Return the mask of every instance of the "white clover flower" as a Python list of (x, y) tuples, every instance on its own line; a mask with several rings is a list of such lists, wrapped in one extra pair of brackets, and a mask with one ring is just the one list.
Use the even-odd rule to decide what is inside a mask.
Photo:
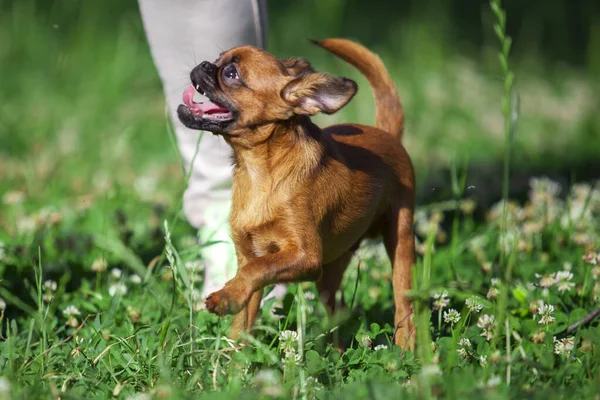
[(49, 291), (54, 292), (57, 290), (57, 284), (55, 281), (51, 280), (46, 280), (43, 285), (43, 287), (44, 289)]
[(113, 268), (111, 271), (111, 275), (116, 279), (120, 279), (121, 275), (122, 277), (122, 272), (121, 270), (117, 268)]
[(584, 261), (585, 262), (592, 265), (598, 265), (600, 261), (600, 254), (597, 253), (593, 251), (589, 251), (582, 257)]
[(387, 350), (388, 348), (388, 346), (384, 344), (381, 344), (374, 347), (375, 352), (376, 351), (381, 350)]
[(543, 227), (542, 223), (538, 221), (534, 222), (532, 221), (528, 221), (523, 224), (523, 232), (526, 236), (530, 237), (533, 235), (538, 234), (542, 231)]
[(444, 311), (443, 316), (445, 322), (450, 324), (453, 325), (459, 322), (461, 318), (460, 314), (457, 310), (453, 309), (449, 309), (448, 311)]
[(543, 304), (538, 308), (538, 313), (541, 317), (539, 321), (539, 324), (544, 324), (546, 325), (554, 322), (555, 320), (554, 316), (553, 316), (555, 309), (554, 311), (554, 306), (549, 304)]
[(470, 312), (479, 313), (483, 308), (483, 304), (477, 296), (473, 296), (469, 298), (468, 298), (465, 303)]
[(496, 350), (491, 354), (490, 359), (493, 364), (497, 364), (500, 360), (501, 358), (501, 354), (499, 350)]
[(600, 276), (600, 266), (596, 265), (591, 270), (592, 275), (594, 279), (594, 280), (598, 280), (598, 279)]
[(480, 361), (480, 365), (483, 367), (487, 365), (487, 356), (481, 355), (479, 361)]
[(530, 187), (529, 197), (532, 202), (539, 201), (545, 201), (549, 199), (554, 199), (560, 194), (561, 190), (561, 185), (557, 182), (550, 179), (546, 177), (535, 177), (530, 179), (529, 183)]
[(533, 343), (537, 343), (539, 344), (544, 342), (545, 340), (545, 333), (541, 328), (537, 330), (531, 335), (531, 340)]
[(108, 264), (106, 260), (102, 257), (98, 257), (93, 260), (91, 268), (93, 271), (100, 272), (106, 271), (107, 267), (108, 269)]
[(287, 330), (280, 332), (279, 336), (280, 346), (285, 353), (294, 352), (297, 346), (298, 342), (298, 334), (296, 331)]
[(135, 284), (140, 284), (142, 282), (142, 278), (140, 276), (136, 274), (133, 274), (129, 276), (129, 281)]
[(573, 273), (572, 273), (568, 271), (560, 271), (555, 273), (555, 278), (557, 285), (557, 287), (560, 292), (566, 291), (570, 291), (575, 285), (575, 283), (570, 281), (573, 277)]
[(121, 282), (116, 282), (118, 283), (111, 284), (109, 287), (108, 291), (110, 296), (113, 297), (117, 295), (125, 295), (127, 292), (127, 288), (125, 284)]
[(536, 301), (532, 301), (529, 306), (529, 309), (532, 314), (537, 314), (544, 303), (542, 300), (534, 300)]
[(498, 236), (498, 242), (501, 247), (505, 253), (509, 253), (516, 248), (519, 240), (519, 232), (515, 229), (510, 229), (503, 233)]
[(309, 398), (315, 398), (316, 396), (316, 392), (323, 390), (323, 385), (319, 382), (317, 378), (311, 376), (306, 379), (305, 384), (306, 382), (306, 392), (310, 394)]
[(377, 301), (379, 298), (381, 294), (381, 288), (376, 286), (371, 286), (368, 290), (368, 295), (372, 300)]
[(53, 294), (57, 289), (57, 284), (55, 281), (51, 280), (46, 280), (43, 285), (43, 289), (44, 293), (42, 297), (43, 301), (47, 303), (50, 303), (54, 298), (54, 294)]
[(189, 260), (184, 263), (184, 266), (187, 271), (191, 273), (200, 273), (204, 270), (205, 266), (203, 261), (201, 260)]
[(372, 340), (370, 339), (368, 335), (362, 335), (360, 339), (360, 343), (363, 348), (370, 348), (372, 344)]
[(5, 311), (6, 307), (7, 306), (5, 301), (0, 296), (0, 312), (1, 312)]
[(281, 359), (282, 363), (286, 363), (291, 365), (295, 365), (299, 364), (302, 360), (302, 358), (299, 354), (294, 351), (289, 351), (284, 353), (284, 358)]
[(288, 353), (288, 358), (289, 358), (293, 359), (294, 363), (298, 364), (299, 363), (302, 361), (302, 358), (300, 354), (294, 354), (293, 357), (291, 353)]
[(290, 341), (297, 342), (298, 340), (298, 334), (296, 331), (286, 330), (281, 332), (280, 333), (280, 341)]
[(479, 235), (471, 238), (467, 244), (471, 251), (475, 252), (478, 251), (485, 249), (488, 244), (489, 240), (488, 239), (485, 235)]
[(491, 285), (494, 286), (499, 286), (501, 283), (500, 279), (498, 278), (491, 278)]
[(310, 301), (315, 300), (315, 294), (312, 292), (306, 292), (304, 293), (305, 299)]
[(573, 350), (574, 346), (574, 338), (572, 335), (571, 337), (565, 338), (558, 340), (554, 336), (555, 351), (554, 349), (555, 354), (562, 355), (569, 355), (572, 350)]
[(388, 359), (386, 363), (385, 364), (385, 370), (389, 372), (396, 371), (400, 368), (399, 363), (396, 359)]
[(536, 273), (536, 275), (535, 273), (536, 278), (540, 279), (539, 286), (546, 288), (553, 286), (556, 282), (555, 276), (552, 274), (548, 274), (540, 275)]
[(499, 294), (499, 290), (495, 287), (491, 287), (488, 291), (486, 298), (492, 300), (490, 299), (495, 299)]
[(437, 310), (441, 310), (445, 308), (449, 303), (448, 292), (444, 290), (443, 292), (439, 293), (439, 292), (434, 294), (433, 297), (435, 299), (433, 305), (433, 311)]
[(30, 234), (34, 232), (37, 226), (36, 225), (36, 221), (33, 217), (29, 216), (23, 216), (17, 218), (16, 223), (17, 232), (25, 235)]
[(73, 305), (68, 305), (63, 311), (63, 315), (70, 317), (74, 316), (81, 315), (80, 310), (79, 312), (78, 308)]
[(491, 207), (488, 213), (488, 221), (498, 221), (504, 214), (505, 207), (506, 209), (508, 218), (511, 222), (520, 217), (523, 211), (515, 202), (511, 201), (505, 202), (504, 200), (500, 200)]
[(472, 345), (470, 340), (466, 338), (461, 338), (458, 343), (459, 348), (457, 350), (458, 354), (460, 354), (463, 358), (467, 359), (471, 357), (471, 355)]
[(485, 314), (478, 319), (477, 325), (482, 331), (481, 336), (485, 337), (488, 342), (493, 338), (496, 325), (495, 317), (493, 315)]
[(70, 305), (63, 310), (63, 314), (67, 317), (67, 325), (73, 327), (77, 327), (79, 323), (78, 324), (77, 316), (81, 314), (79, 310), (73, 305)]
[(141, 198), (145, 199), (149, 199), (153, 194), (156, 190), (157, 182), (157, 178), (152, 174), (147, 174), (145, 175), (141, 175), (136, 178), (133, 183), (133, 188)]
[(484, 314), (478, 319), (477, 326), (482, 329), (491, 326), (495, 323), (495, 317), (494, 315)]
[(306, 379), (306, 383), (312, 385), (320, 385), (320, 383), (317, 378), (311, 376)]

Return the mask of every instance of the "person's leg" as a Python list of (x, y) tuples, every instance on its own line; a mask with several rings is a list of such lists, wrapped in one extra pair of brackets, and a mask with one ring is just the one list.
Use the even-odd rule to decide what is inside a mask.
[[(263, 0), (139, 0), (140, 10), (151, 52), (160, 77), (162, 81), (169, 111), (171, 115), (181, 154), (188, 169), (195, 153), (197, 140), (200, 132), (186, 128), (177, 118), (176, 109), (182, 102), (182, 93), (190, 83), (189, 73), (194, 66), (205, 60), (214, 61), (221, 52), (235, 46), (248, 44), (265, 48), (266, 22), (266, 8)], [(192, 226), (199, 227), (205, 223), (205, 213), (209, 203), (228, 201), (231, 195), (231, 169), (230, 148), (221, 139), (206, 131), (201, 140), (198, 155), (195, 160), (189, 184), (184, 197), (184, 212)]]
[[(265, 48), (266, 34), (266, 1), (260, 0), (138, 0), (142, 19), (153, 58), (163, 85), (168, 107), (176, 134), (179, 149), (188, 171), (196, 150), (196, 145), (200, 132), (184, 127), (177, 118), (176, 109), (182, 101), (182, 93), (190, 83), (189, 73), (195, 65), (205, 60), (214, 61), (222, 51), (238, 45), (252, 45)], [(195, 228), (201, 228), (199, 233), (201, 242), (216, 241), (226, 242), (209, 246), (203, 249), (202, 257), (206, 260), (205, 284), (203, 291), (204, 296), (219, 288), (235, 274), (236, 261), (228, 227), (228, 218), (231, 194), (231, 149), (219, 138), (206, 131), (200, 140), (198, 152), (193, 164), (189, 183), (184, 195), (183, 207), (186, 218)]]

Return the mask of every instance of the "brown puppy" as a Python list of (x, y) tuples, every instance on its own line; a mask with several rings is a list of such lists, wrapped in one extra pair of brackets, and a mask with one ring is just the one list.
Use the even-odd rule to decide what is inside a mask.
[[(371, 84), (376, 102), (376, 128), (355, 124), (340, 124), (321, 130), (308, 117), (320, 112), (332, 114), (348, 103), (357, 91), (357, 85), (351, 80), (317, 72), (303, 59), (280, 60), (264, 51), (253, 47), (237, 47), (222, 53), (215, 63), (203, 62), (191, 72), (192, 87), (188, 88), (178, 109), (179, 118), (189, 128), (206, 130), (222, 136), (234, 151), (233, 195), (230, 223), (239, 266), (236, 276), (206, 300), (207, 309), (218, 314), (237, 314), (230, 333), (235, 339), (241, 331), (251, 328), (256, 317), (264, 287), (275, 283), (315, 281), (322, 298), (332, 312), (335, 305), (335, 295), (352, 254), (365, 237), (383, 236), (387, 252), (393, 264), (393, 286), (395, 297), (395, 343), (405, 348), (414, 346), (412, 306), (405, 293), (411, 288), (411, 268), (414, 262), (413, 212), (414, 206), (414, 174), (410, 159), (401, 142), (403, 127), (403, 111), (394, 85), (381, 60), (361, 45), (344, 39), (327, 39), (317, 44), (344, 59), (362, 72)], [(209, 98), (210, 102), (200, 103), (193, 102), (194, 88)]]

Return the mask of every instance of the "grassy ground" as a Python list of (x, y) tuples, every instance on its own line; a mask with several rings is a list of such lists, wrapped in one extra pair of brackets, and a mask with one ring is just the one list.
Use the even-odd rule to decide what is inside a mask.
[[(414, 354), (391, 347), (393, 308), (389, 265), (375, 243), (363, 248), (346, 275), (343, 289), (350, 311), (328, 322), (311, 284), (291, 285), (282, 304), (268, 303), (262, 310), (258, 332), (249, 345), (240, 348), (224, 336), (230, 321), (203, 312), (197, 296), (203, 274), (194, 232), (180, 216), (180, 199), (185, 182), (176, 151), (170, 140), (162, 95), (135, 9), (117, 3), (110, 13), (99, 5), (77, 5), (66, 0), (37, 9), (31, 1), (0, 2), (0, 104), (0, 307), (0, 399), (21, 398), (208, 398), (305, 397), (332, 398), (463, 397), (592, 397), (600, 391), (600, 330), (597, 320), (569, 332), (565, 330), (598, 306), (600, 295), (600, 187), (589, 184), (561, 187), (543, 178), (531, 181), (527, 204), (510, 204), (508, 228), (502, 229), (499, 207), (488, 210), (485, 222), (473, 219), (473, 203), (463, 196), (461, 168), (456, 168), (454, 202), (421, 204), (417, 222), (420, 256), (414, 273), (419, 345)], [(420, 183), (436, 168), (501, 159), (503, 148), (502, 87), (495, 49), (478, 54), (452, 52), (433, 25), (417, 21), (390, 30), (390, 41), (375, 46), (396, 79), (408, 116), (406, 143), (417, 167)], [(544, 65), (535, 57), (520, 57), (515, 85), (521, 97), (519, 128), (513, 147), (515, 164), (547, 165), (596, 158), (600, 149), (597, 83), (578, 70)], [(304, 37), (325, 37), (342, 31), (335, 12), (312, 1), (304, 8), (291, 6), (271, 20), (272, 51), (281, 56), (303, 55), (318, 68), (355, 78), (363, 89), (340, 115), (318, 119), (321, 124), (339, 120), (373, 122), (373, 104), (364, 80), (341, 62), (304, 42)], [(327, 345), (326, 338), (330, 331), (353, 344), (342, 356)], [(309, 26), (302, 22), (311, 18), (320, 23)]]

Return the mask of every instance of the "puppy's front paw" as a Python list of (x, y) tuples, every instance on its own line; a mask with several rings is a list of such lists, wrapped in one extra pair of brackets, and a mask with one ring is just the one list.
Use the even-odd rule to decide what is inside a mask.
[(241, 309), (243, 305), (232, 292), (229, 288), (226, 287), (222, 289), (209, 295), (205, 301), (206, 308), (209, 312), (223, 316), (229, 314), (237, 314)]

